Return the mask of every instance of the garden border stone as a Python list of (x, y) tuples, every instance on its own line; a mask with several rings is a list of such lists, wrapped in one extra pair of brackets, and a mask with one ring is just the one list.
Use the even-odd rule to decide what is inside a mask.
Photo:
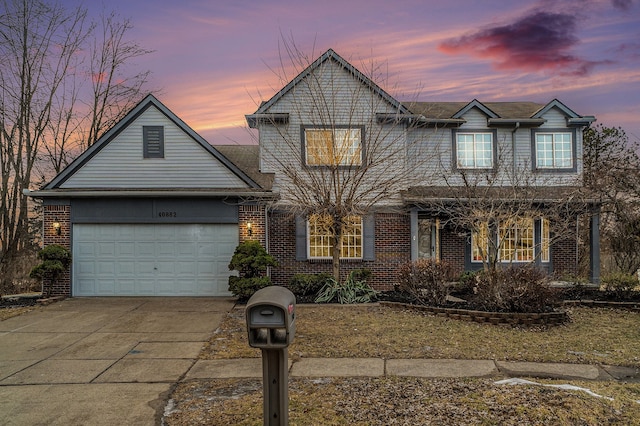
[(566, 311), (534, 313), (485, 312), (487, 311), (468, 310), (457, 308), (446, 308), (417, 305), (397, 302), (381, 301), (379, 305), (395, 309), (404, 309), (430, 313), (439, 317), (445, 317), (458, 320), (471, 321), (481, 323), (487, 323), (495, 325), (505, 325), (531, 327), (532, 326), (549, 325), (553, 326), (562, 324), (568, 321), (569, 317)]

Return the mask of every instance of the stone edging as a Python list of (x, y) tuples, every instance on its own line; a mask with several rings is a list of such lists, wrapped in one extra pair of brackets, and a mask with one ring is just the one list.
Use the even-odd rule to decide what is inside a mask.
[(610, 301), (588, 300), (565, 300), (562, 304), (571, 306), (574, 305), (592, 307), (606, 308), (623, 309), (627, 309), (636, 311), (640, 311), (640, 302), (618, 302)]
[(437, 316), (466, 321), (499, 325), (526, 326), (553, 325), (560, 325), (569, 320), (567, 312), (563, 311), (543, 313), (516, 313), (492, 312), (469, 310), (454, 308), (442, 308), (425, 306), (394, 302), (379, 302), (381, 306), (384, 306), (396, 309), (407, 309), (431, 313)]

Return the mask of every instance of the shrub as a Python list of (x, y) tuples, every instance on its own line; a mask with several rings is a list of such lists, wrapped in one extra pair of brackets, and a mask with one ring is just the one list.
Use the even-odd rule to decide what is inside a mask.
[[(30, 278), (45, 279), (50, 279), (53, 285), (61, 277), (68, 268), (71, 263), (71, 254), (69, 250), (62, 246), (54, 244), (46, 247), (38, 252), (38, 258), (42, 260), (42, 262), (34, 267), (30, 273)], [(49, 291), (47, 290), (46, 296), (48, 296)]]
[(236, 248), (229, 265), (229, 270), (236, 270), (240, 273), (238, 277), (233, 276), (229, 277), (229, 291), (241, 299), (247, 299), (253, 295), (256, 291), (264, 287), (271, 285), (270, 277), (265, 276), (265, 272), (269, 266), (277, 266), (277, 262), (265, 249), (258, 241), (252, 240), (248, 240), (239, 244)]
[(634, 275), (623, 273), (616, 273), (603, 277), (602, 284), (603, 289), (608, 296), (613, 298), (616, 300), (629, 300), (634, 290), (639, 284), (638, 278)]
[(351, 274), (353, 274), (353, 278), (357, 281), (367, 281), (371, 278), (372, 274), (371, 270), (367, 268), (359, 268), (351, 271)]
[(332, 277), (329, 278), (318, 294), (315, 300), (316, 303), (326, 303), (337, 302), (341, 304), (364, 303), (368, 303), (374, 300), (378, 292), (367, 285), (365, 281), (355, 279), (356, 274), (352, 271), (344, 283), (340, 283)]
[(484, 271), (479, 274), (476, 289), (476, 295), (473, 302), (480, 309), (488, 311), (525, 313), (550, 311), (558, 301), (559, 293), (556, 289), (550, 288), (546, 274), (539, 269), (531, 266), (511, 267), (489, 271)]
[(326, 273), (314, 274), (304, 274), (300, 273), (293, 276), (289, 282), (288, 288), (297, 296), (315, 296), (329, 279), (331, 278), (331, 275)]
[(270, 277), (265, 276), (261, 277), (251, 277), (249, 278), (245, 277), (229, 276), (229, 291), (241, 300), (248, 300), (254, 293), (263, 288), (272, 285)]
[(416, 261), (403, 264), (399, 269), (398, 290), (407, 293), (420, 303), (433, 306), (445, 306), (451, 289), (449, 283), (451, 276), (451, 268), (449, 264), (445, 262), (428, 259), (421, 259)]

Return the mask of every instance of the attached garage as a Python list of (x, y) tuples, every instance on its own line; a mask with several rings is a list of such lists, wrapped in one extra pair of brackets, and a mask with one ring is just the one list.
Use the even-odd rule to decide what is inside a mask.
[(110, 130), (43, 188), (27, 194), (43, 201), (43, 244), (59, 244), (71, 248), (72, 260), (70, 273), (60, 282), (42, 284), (49, 287), (51, 295), (82, 296), (228, 296), (228, 278), (233, 272), (227, 268), (238, 242), (250, 236), (247, 223), (262, 220), (255, 209), (257, 199), (269, 199), (271, 179), (258, 171), (256, 147), (232, 147), (225, 149), (225, 155), (208, 143), (154, 97), (149, 95)]
[(78, 224), (73, 226), (73, 251), (75, 255), (73, 264), (72, 295), (81, 296), (228, 296), (229, 261), (238, 243), (238, 226), (232, 224)]

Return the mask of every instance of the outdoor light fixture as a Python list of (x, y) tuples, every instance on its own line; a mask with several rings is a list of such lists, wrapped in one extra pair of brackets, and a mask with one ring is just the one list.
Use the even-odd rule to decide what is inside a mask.
[(59, 223), (57, 219), (53, 222), (52, 227), (54, 228), (56, 235), (61, 235), (61, 226), (60, 221)]
[(249, 236), (252, 236), (253, 232), (252, 226), (251, 222), (248, 222), (246, 225), (247, 231)]

